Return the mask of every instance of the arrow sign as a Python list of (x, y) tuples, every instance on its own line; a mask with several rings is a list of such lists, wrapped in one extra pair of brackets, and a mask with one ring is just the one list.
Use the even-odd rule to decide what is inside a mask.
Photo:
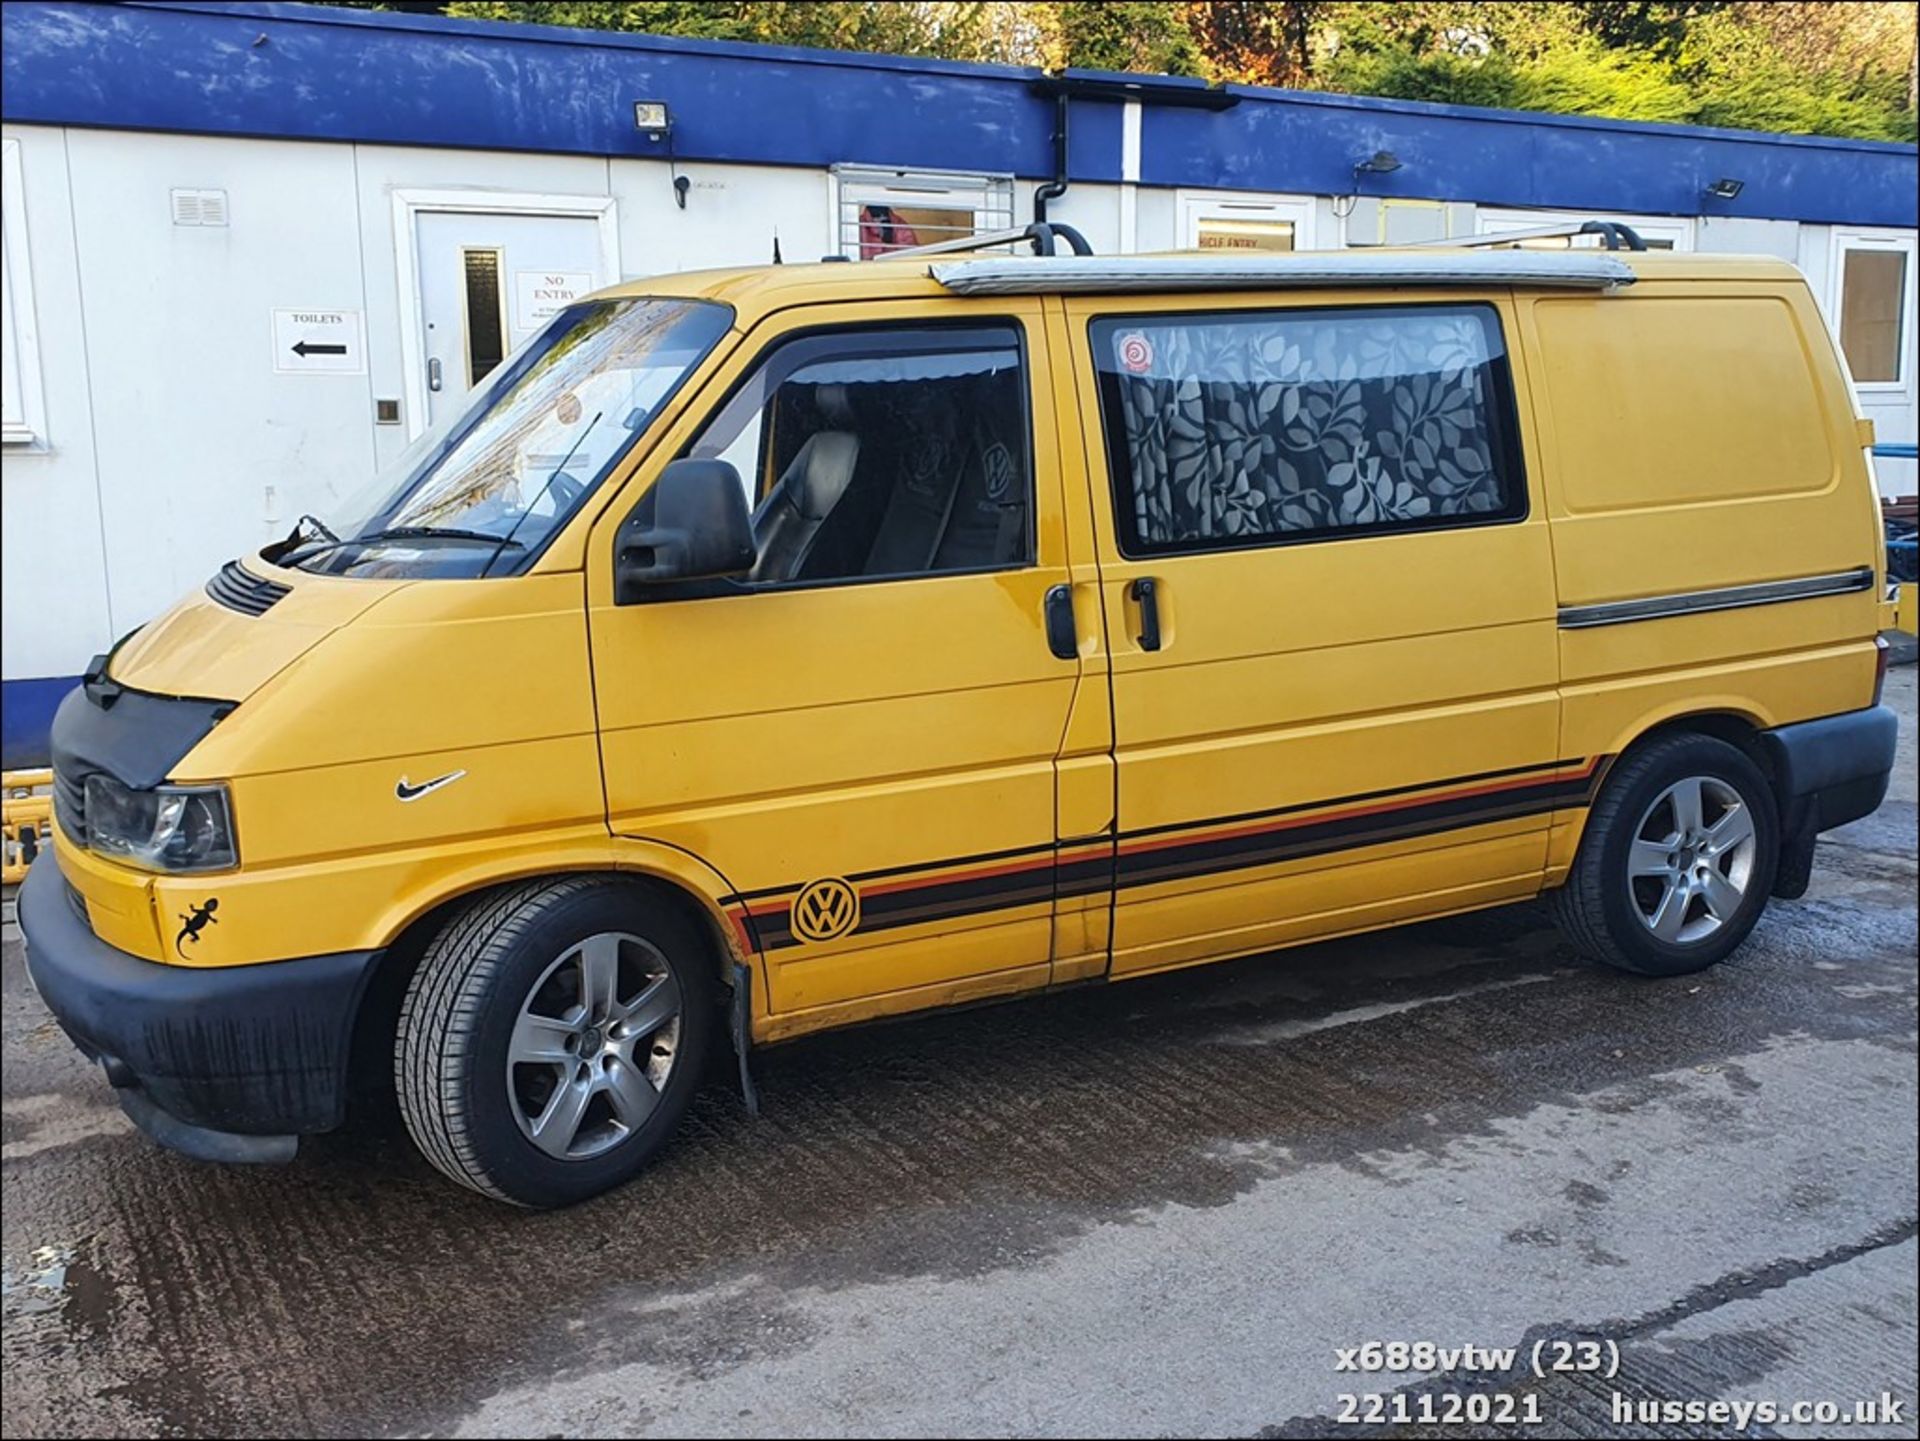
[(317, 375), (365, 373), (366, 359), (362, 312), (355, 310), (316, 308), (278, 309), (273, 312), (273, 366), (277, 373)]

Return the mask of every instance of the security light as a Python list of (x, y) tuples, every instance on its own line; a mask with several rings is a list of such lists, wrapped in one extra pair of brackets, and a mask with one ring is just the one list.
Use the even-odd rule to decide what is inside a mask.
[(671, 119), (668, 105), (663, 101), (635, 101), (634, 107), (635, 128), (648, 133), (648, 138), (656, 142), (662, 140), (671, 131)]
[(1730, 201), (1738, 197), (1744, 187), (1744, 182), (1738, 179), (1722, 177), (1705, 187), (1705, 195), (1711, 198)]
[(1355, 174), (1388, 174), (1402, 168), (1402, 162), (1392, 152), (1385, 150), (1378, 150), (1369, 158), (1361, 160), (1354, 167)]

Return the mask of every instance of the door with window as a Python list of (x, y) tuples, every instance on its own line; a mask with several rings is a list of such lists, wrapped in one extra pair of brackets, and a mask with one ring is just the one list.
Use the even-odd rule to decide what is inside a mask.
[(1182, 248), (1233, 253), (1285, 252), (1316, 249), (1314, 201), (1306, 197), (1263, 197), (1240, 192), (1210, 192), (1179, 191), (1178, 201)]
[[(1034, 380), (1043, 339), (1038, 301), (982, 307), (954, 303), (929, 325), (925, 303), (835, 307), (831, 329), (803, 319), (762, 325), (602, 520), (589, 553), (592, 642), (610, 820), (617, 833), (663, 840), (701, 857), (724, 877), (741, 938), (765, 957), (769, 1008), (778, 1019), (888, 996), (895, 1010), (1045, 984), (1054, 954), (1058, 761), (1087, 717), (1098, 728), (1085, 747), (1105, 765), (1106, 695), (1073, 646), (1049, 645), (1048, 593), (1071, 583), (1051, 390)], [(757, 562), (744, 578), (667, 589), (616, 607), (610, 580), (615, 531), (659, 466), (678, 455), (728, 459), (753, 497)], [(1088, 886), (1104, 918), (1103, 835)], [(1105, 828), (1111, 786), (1085, 830)]]
[(470, 391), (512, 351), (567, 305), (616, 279), (606, 272), (600, 222), (596, 216), (424, 211), (415, 217), (416, 268), (420, 310), (426, 426), (461, 410)]
[(1875, 465), (1882, 493), (1894, 496), (1913, 495), (1917, 470), (1911, 452), (1920, 419), (1920, 388), (1916, 388), (1916, 239), (1913, 231), (1836, 229), (1831, 233), (1826, 313), (1845, 357), (1862, 414), (1873, 421), (1882, 448)]
[(1555, 600), (1545, 517), (1530, 491), (1506, 341), (1512, 322), (1505, 298), (1466, 301), (1444, 292), (1381, 303), (1313, 305), (1255, 298), (1066, 300), (1092, 449), (1107, 461), (1094, 506), (1112, 663), (1119, 809), (1112, 972), (1164, 968), (1531, 893), (1540, 882), (1552, 809), (1591, 782), (1592, 764), (1557, 756)]

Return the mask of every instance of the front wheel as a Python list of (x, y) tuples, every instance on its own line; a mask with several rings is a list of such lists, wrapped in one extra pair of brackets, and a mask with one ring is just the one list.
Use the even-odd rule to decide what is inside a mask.
[(1549, 897), (1562, 930), (1580, 950), (1616, 968), (1647, 975), (1668, 976), (1697, 972), (1722, 960), (1742, 942), (1757, 922), (1773, 888), (1780, 847), (1776, 803), (1766, 777), (1742, 751), (1722, 741), (1702, 735), (1673, 735), (1652, 742), (1618, 762), (1589, 816), (1579, 851), (1566, 883)]
[(715, 1021), (706, 986), (706, 947), (685, 918), (641, 886), (581, 876), (514, 886), (482, 896), (454, 917), (430, 945), (403, 1001), (396, 1050), (396, 1084), (407, 1129), (427, 1159), (451, 1179), (497, 1198), (533, 1207), (552, 1207), (583, 1199), (631, 1178), (675, 1130), (695, 1090)]

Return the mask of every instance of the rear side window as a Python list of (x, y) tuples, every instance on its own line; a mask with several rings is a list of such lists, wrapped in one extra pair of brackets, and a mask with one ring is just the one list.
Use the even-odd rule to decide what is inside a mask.
[(1510, 373), (1497, 315), (1486, 305), (1295, 310), (1098, 319), (1091, 328), (1122, 550), (1131, 556), (1293, 543), (1518, 519), (1527, 511)]

